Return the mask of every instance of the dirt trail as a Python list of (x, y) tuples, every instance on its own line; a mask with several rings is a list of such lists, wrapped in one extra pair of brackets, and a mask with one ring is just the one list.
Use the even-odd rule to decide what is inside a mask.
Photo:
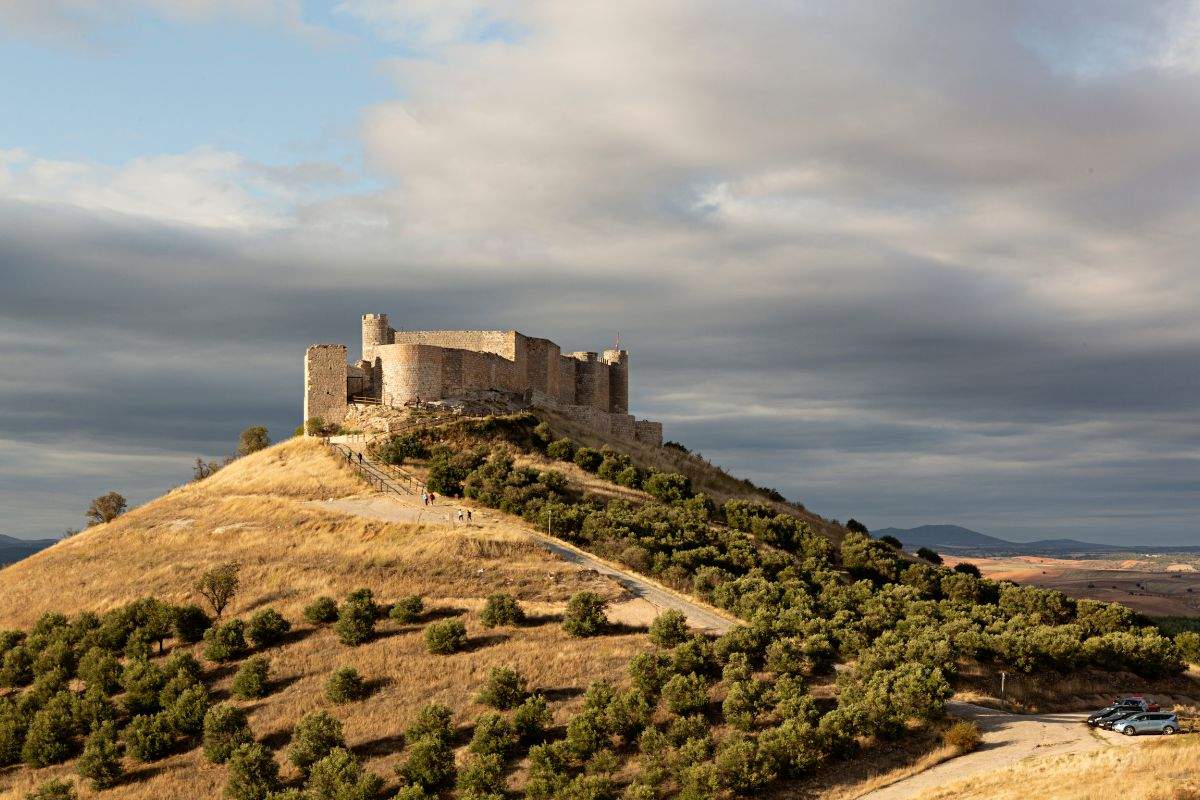
[[(695, 601), (656, 582), (592, 555), (567, 542), (522, 526), (520, 530), (552, 554), (583, 569), (590, 569), (615, 581), (637, 599), (621, 616), (630, 617), (622, 622), (649, 622), (657, 613), (667, 609), (675, 609), (685, 614), (693, 628), (716, 634), (725, 633), (737, 625), (737, 621), (712, 608)], [(418, 498), (393, 494), (385, 494), (323, 501), (311, 501), (313, 505), (359, 516), (393, 522), (462, 526), (457, 517), (457, 510), (471, 507), (475, 520), (474, 526), (484, 526), (497, 518), (497, 513), (466, 501), (459, 503), (440, 498), (435, 506), (424, 506)], [(360, 452), (363, 446), (353, 441), (345, 441), (353, 449)]]
[(925, 792), (972, 776), (999, 770), (1026, 758), (1085, 751), (1108, 746), (1130, 746), (1155, 737), (1125, 737), (1115, 733), (1091, 728), (1082, 722), (1087, 714), (1077, 712), (1030, 715), (1020, 715), (951, 700), (947, 705), (951, 715), (976, 722), (982, 732), (982, 744), (975, 752), (946, 761), (928, 770), (862, 796), (859, 800), (905, 800), (918, 797)]

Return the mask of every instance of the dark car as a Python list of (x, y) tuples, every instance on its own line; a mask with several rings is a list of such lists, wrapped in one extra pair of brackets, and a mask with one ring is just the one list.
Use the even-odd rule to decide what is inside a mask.
[(1098, 711), (1088, 716), (1087, 723), (1092, 726), (1097, 726), (1103, 720), (1128, 712), (1139, 712), (1144, 710), (1140, 706), (1130, 705), (1112, 705)]

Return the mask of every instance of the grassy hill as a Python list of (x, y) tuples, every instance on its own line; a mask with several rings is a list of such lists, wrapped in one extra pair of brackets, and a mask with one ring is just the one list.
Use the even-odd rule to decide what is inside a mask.
[[(853, 796), (857, 781), (917, 762), (939, 747), (946, 698), (958, 688), (985, 698), (996, 669), (1045, 677), (1071, 672), (1081, 694), (1092, 674), (1104, 689), (1189, 691), (1179, 648), (1120, 609), (988, 581), (913, 560), (878, 541), (845, 530), (680, 450), (609, 441), (560, 419), (519, 416), (445, 421), (415, 416), (411, 430), (381, 445), (376, 456), (403, 464), (456, 506), (474, 509), (474, 525), (461, 526), (403, 498), (385, 519), (375, 512), (383, 501), (317, 441), (298, 439), (271, 447), (0, 571), (0, 628), (22, 631), (0, 642), (0, 760), (34, 762), (0, 769), (0, 798), (21, 798), (50, 777), (73, 777), (97, 706), (109, 702), (123, 741), (125, 778), (100, 793), (80, 783), (80, 797), (219, 797), (235, 770), (206, 758), (196, 732), (172, 728), (165, 758), (135, 759), (139, 677), (194, 653), (209, 700), (245, 710), (253, 737), (282, 768), (282, 782), (311, 800), (425, 797), (408, 782), (428, 740), (408, 729), (428, 702), (446, 706), (452, 727), (446, 737), (460, 780), (428, 788), (446, 797), (492, 800), (502, 790), (529, 800), (755, 796)], [(616, 623), (591, 636), (571, 635), (562, 624), (568, 601), (582, 591), (619, 602), (625, 594), (613, 581), (553, 559), (527, 533), (548, 528), (579, 547), (717, 606), (746, 623), (713, 641), (664, 622), (651, 632)], [(177, 607), (199, 601), (193, 587), (205, 572), (230, 561), (239, 563), (240, 589), (222, 615), (220, 632), (272, 608), (293, 625), (281, 642), (250, 648), (270, 661), (268, 692), (255, 700), (231, 697), (236, 673), (248, 654), (219, 659), (210, 645), (167, 635), (165, 651), (141, 643), (154, 623), (140, 597)], [(301, 718), (319, 709), (340, 719), (351, 760), (384, 781), (382, 793), (308, 780), (288, 759)], [(511, 710), (498, 721), (476, 697), (494, 667), (514, 668), (549, 704), (548, 732), (495, 754), (495, 731), (517, 722)], [(343, 644), (333, 626), (306, 621), (304, 610), (320, 596), (336, 598), (347, 621), (366, 606), (349, 598), (360, 587), (372, 590), (372, 615), (413, 594), (424, 598), (425, 610), (414, 622), (381, 618), (363, 644)], [(355, 666), (372, 688), (367, 698), (337, 706), (324, 696), (325, 681), (340, 666)], [(529, 619), (523, 624), (486, 628), (480, 611), (497, 591), (515, 597)], [(448, 656), (429, 652), (424, 632), (450, 619), (465, 623), (466, 645)], [(121, 681), (98, 696), (82, 664), (108, 651), (120, 661)], [(43, 767), (27, 747), (58, 713), (66, 749)], [(147, 719), (176, 724), (165, 695), (148, 701)]]

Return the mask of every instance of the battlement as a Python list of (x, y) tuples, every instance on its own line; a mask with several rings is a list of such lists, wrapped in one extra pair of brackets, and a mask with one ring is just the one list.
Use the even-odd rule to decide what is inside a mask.
[(634, 420), (628, 414), (629, 353), (623, 349), (563, 353), (559, 345), (547, 339), (527, 336), (515, 330), (440, 330), (398, 331), (391, 327), (387, 313), (362, 315), (362, 360), (347, 366), (345, 345), (313, 345), (305, 356), (305, 419), (320, 417), (327, 422), (343, 421), (352, 398), (363, 397), (395, 407), (463, 396), (472, 392), (493, 390), (523, 397), (530, 403), (534, 397), (570, 416), (619, 435), (661, 443), (661, 424)]

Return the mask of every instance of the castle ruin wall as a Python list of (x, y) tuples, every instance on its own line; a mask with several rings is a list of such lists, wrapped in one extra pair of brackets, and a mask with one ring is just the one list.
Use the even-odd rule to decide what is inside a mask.
[(309, 347), (306, 352), (305, 365), (304, 420), (319, 418), (325, 421), (340, 423), (347, 413), (347, 391), (348, 379), (347, 346), (335, 344), (317, 344)]

